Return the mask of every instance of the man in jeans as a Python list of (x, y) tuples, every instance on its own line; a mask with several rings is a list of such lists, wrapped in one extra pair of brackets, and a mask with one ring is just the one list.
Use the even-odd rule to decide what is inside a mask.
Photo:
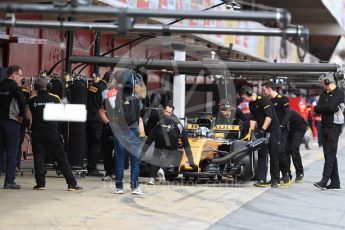
[(3, 158), (3, 153), (6, 152), (6, 174), (3, 189), (20, 189), (20, 185), (15, 183), (16, 161), (17, 154), (19, 146), (20, 132), (20, 125), (22, 121), (25, 114), (25, 100), (20, 87), (19, 87), (22, 77), (22, 68), (16, 65), (13, 65), (8, 68), (7, 73), (8, 79), (3, 80), (0, 84), (0, 154), (0, 166)]
[[(139, 176), (139, 151), (140, 141), (139, 136), (144, 135), (143, 126), (141, 118), (141, 107), (139, 99), (134, 93), (134, 77), (132, 72), (127, 70), (120, 74), (120, 77), (116, 76), (117, 86), (118, 91), (116, 96), (114, 109), (106, 104), (107, 116), (110, 122), (109, 125), (114, 133), (115, 159), (115, 175), (116, 179), (115, 184), (115, 194), (123, 194), (124, 192), (123, 179), (124, 173), (125, 150), (129, 151), (130, 157), (131, 183), (132, 195), (142, 195), (138, 180)], [(143, 128), (139, 135), (139, 126)]]

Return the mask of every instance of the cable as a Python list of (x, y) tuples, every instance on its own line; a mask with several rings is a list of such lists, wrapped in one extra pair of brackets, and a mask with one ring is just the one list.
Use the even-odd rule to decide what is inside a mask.
[[(140, 35), (140, 36), (128, 42), (121, 45), (110, 50), (105, 53), (104, 53), (99, 56), (104, 56), (111, 53), (128, 45), (136, 41), (149, 36), (151, 38), (153, 37), (150, 35), (143, 34), (145, 35)], [(78, 68), (82, 66), (85, 66), (77, 73), (79, 74), (90, 64), (86, 64), (82, 63), (78, 65), (72, 70), (72, 73)]]
[(94, 38), (91, 44), (87, 49), (83, 47), (83, 46), (80, 41), (78, 37), (78, 35), (79, 34), (75, 33), (75, 36), (78, 43), (81, 48), (85, 51), (89, 51), (92, 46), (94, 46), (96, 40), (96, 36), (94, 36)]
[(261, 9), (271, 11), (276, 11), (277, 9), (277, 8), (269, 6), (268, 6), (261, 4), (253, 2), (249, 2), (241, 0), (235, 0), (242, 5), (244, 5), (249, 6), (253, 8), (253, 6), (256, 6), (257, 9)]
[[(296, 25), (296, 31), (301, 30), (301, 32), (299, 33), (297, 33), (296, 38), (297, 53), (300, 61), (303, 62), (304, 62), (305, 57), (308, 51), (307, 51), (309, 48), (309, 41), (308, 37), (307, 37), (301, 33), (303, 33), (301, 26)], [(302, 51), (300, 49), (302, 48), (303, 50), (303, 54)]]

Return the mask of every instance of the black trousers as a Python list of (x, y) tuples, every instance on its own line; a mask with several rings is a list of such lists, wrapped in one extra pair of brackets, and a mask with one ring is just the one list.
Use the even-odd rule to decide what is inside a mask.
[(59, 138), (59, 133), (44, 132), (44, 130), (32, 130), (32, 143), (34, 159), (34, 164), (36, 184), (39, 186), (45, 186), (45, 158), (46, 154), (50, 154), (58, 164), (58, 167), (64, 176), (67, 184), (72, 185), (76, 185), (77, 183), (75, 178), (72, 173), (70, 165), (67, 159), (67, 155), (64, 151), (63, 146)]
[(267, 156), (269, 153), (270, 157), (270, 167), (271, 181), (274, 182), (279, 182), (280, 180), (279, 163), (279, 147), (280, 135), (279, 130), (278, 132), (274, 132), (270, 134), (269, 143), (268, 145), (262, 148), (258, 151), (258, 179), (261, 180), (266, 181), (267, 177), (267, 172), (268, 168), (267, 163)]
[(158, 171), (160, 167), (160, 166), (154, 164), (150, 164), (149, 167), (149, 177), (156, 178), (157, 176)]
[(307, 129), (307, 127), (305, 124), (305, 128), (301, 127), (301, 129), (293, 129), (289, 131), (288, 135), (288, 139), (287, 146), (286, 150), (289, 155), (289, 159), (287, 167), (286, 171), (287, 170), (290, 176), (291, 172), (290, 169), (291, 163), (290, 156), (291, 156), (294, 166), (296, 170), (296, 175), (299, 174), (304, 174), (303, 163), (302, 165), (302, 160), (299, 149), (301, 144), (302, 144), (304, 135)]
[(16, 166), (19, 170), (21, 167), (21, 161), (22, 155), (22, 151), (21, 147), (24, 141), (26, 127), (25, 124), (22, 123), (20, 126), (20, 135), (19, 146), (17, 156), (17, 161)]
[(96, 171), (97, 169), (97, 162), (100, 157), (101, 145), (101, 141), (103, 125), (100, 121), (87, 121), (86, 125), (87, 141), (87, 159), (88, 163), (87, 164), (87, 168), (88, 172)]
[(288, 152), (286, 151), (288, 136), (288, 131), (285, 127), (281, 129), (280, 139), (279, 150), (279, 167), (281, 172), (283, 176), (288, 174), (290, 166), (290, 156)]
[(161, 163), (159, 159), (160, 159), (162, 155), (162, 151), (159, 150), (155, 148), (153, 152), (152, 158), (149, 163), (149, 177), (156, 178), (157, 176), (158, 171), (161, 166)]
[(323, 172), (322, 182), (327, 183), (329, 179), (331, 180), (331, 184), (336, 185), (340, 185), (340, 183), (338, 171), (338, 166), (336, 154), (337, 154), (338, 140), (342, 130), (342, 126), (340, 125), (335, 124), (329, 125), (324, 125), (323, 123), (322, 130), (322, 140), (324, 156), (325, 160)]
[(106, 175), (114, 175), (115, 173), (115, 159), (113, 153), (115, 151), (114, 146), (113, 140), (111, 137), (111, 130), (110, 130), (104, 126), (103, 125), (102, 138), (101, 143), (102, 141), (101, 148), (102, 155), (103, 157), (104, 169), (106, 173)]

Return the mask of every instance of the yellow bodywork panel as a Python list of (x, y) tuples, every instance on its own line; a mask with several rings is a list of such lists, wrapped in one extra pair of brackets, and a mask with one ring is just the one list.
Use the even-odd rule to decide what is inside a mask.
[(239, 131), (240, 129), (239, 125), (216, 125), (213, 130), (216, 132), (217, 131)]
[[(200, 169), (199, 165), (201, 160), (208, 158), (212, 159), (213, 157), (214, 151), (211, 150), (218, 150), (218, 148), (222, 143), (217, 141), (213, 139), (202, 137), (198, 137), (194, 138), (190, 137), (189, 140), (193, 157), (194, 162), (198, 167), (200, 171)], [(184, 151), (180, 166), (180, 171), (191, 171), (192, 169), (189, 165), (188, 159)]]
[(199, 125), (197, 124), (187, 124), (187, 130), (195, 130), (199, 128)]

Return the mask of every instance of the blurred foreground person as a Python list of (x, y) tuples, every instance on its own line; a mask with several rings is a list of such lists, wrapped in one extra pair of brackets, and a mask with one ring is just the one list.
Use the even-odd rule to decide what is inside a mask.
[[(134, 84), (135, 86), (133, 71), (128, 70), (121, 73), (120, 78), (116, 77), (117, 87), (117, 91), (114, 108), (112, 112), (113, 114), (110, 124), (114, 134), (115, 158), (115, 176), (116, 180), (115, 185), (115, 194), (124, 194), (124, 189), (123, 182), (125, 162), (125, 149), (129, 152), (130, 156), (131, 184), (132, 195), (141, 195), (143, 194), (139, 186), (139, 157), (140, 137), (145, 135), (141, 115), (142, 108), (141, 103), (137, 96), (134, 93)], [(138, 129), (142, 126), (142, 130)], [(110, 111), (106, 110), (108, 114)]]

